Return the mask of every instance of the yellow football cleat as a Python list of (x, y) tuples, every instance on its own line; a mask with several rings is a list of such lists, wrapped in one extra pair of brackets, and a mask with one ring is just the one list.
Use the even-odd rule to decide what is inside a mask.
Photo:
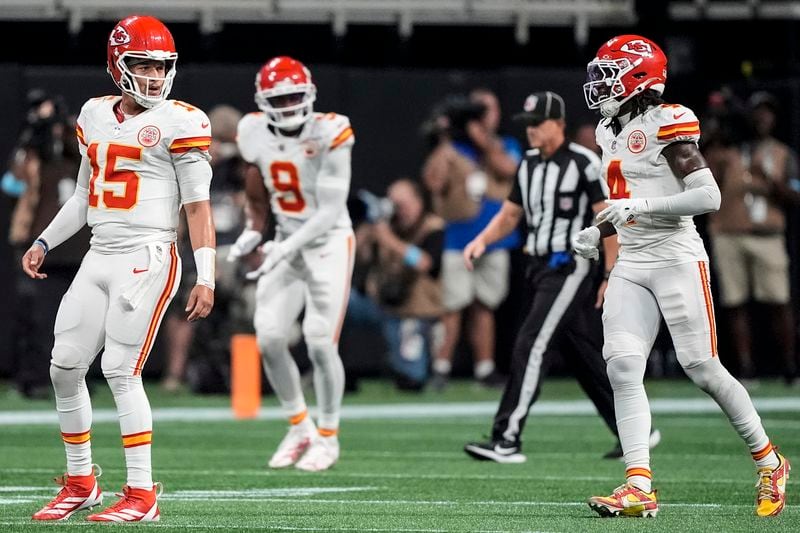
[(765, 468), (759, 469), (758, 474), (758, 480), (756, 484), (757, 490), (757, 505), (756, 514), (763, 517), (770, 516), (775, 516), (781, 513), (785, 505), (786, 497), (785, 491), (791, 468), (789, 461), (779, 453), (775, 452), (779, 460), (779, 464), (775, 469)]
[(604, 497), (596, 496), (589, 499), (587, 504), (602, 517), (614, 517), (618, 516), (633, 517), (655, 517), (658, 511), (656, 489), (649, 493), (641, 490), (626, 482), (615, 489), (612, 495)]

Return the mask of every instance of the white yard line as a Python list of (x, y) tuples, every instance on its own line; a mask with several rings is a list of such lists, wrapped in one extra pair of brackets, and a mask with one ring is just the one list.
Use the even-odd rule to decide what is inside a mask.
[[(410, 419), (492, 416), (497, 408), (496, 402), (459, 402), (449, 403), (352, 405), (343, 407), (342, 418), (347, 420)], [(234, 421), (232, 410), (228, 408), (198, 408), (182, 407), (178, 408), (153, 408), (153, 419), (158, 422), (173, 421), (187, 422), (210, 421)], [(676, 414), (721, 413), (719, 407), (710, 399), (661, 398), (650, 400), (651, 411), (655, 414)], [(531, 416), (552, 415), (567, 416), (596, 415), (596, 407), (588, 400), (544, 401), (536, 403), (531, 410)], [(37, 410), (33, 411), (0, 411), (0, 426), (43, 424), (58, 424), (56, 412)], [(761, 412), (800, 412), (800, 398), (796, 397), (754, 398), (755, 407)], [(115, 409), (96, 409), (93, 413), (94, 422), (118, 422), (117, 413)], [(278, 407), (261, 408), (258, 420), (285, 420), (285, 414)]]

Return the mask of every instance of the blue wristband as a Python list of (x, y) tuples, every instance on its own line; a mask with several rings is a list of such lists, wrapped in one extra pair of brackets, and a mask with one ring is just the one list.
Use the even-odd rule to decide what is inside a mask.
[(403, 257), (403, 260), (405, 264), (411, 267), (416, 267), (420, 261), (422, 257), (422, 250), (418, 247), (414, 245), (408, 245), (407, 249)]
[(34, 242), (34, 244), (39, 244), (44, 250), (46, 256), (49, 251), (49, 246), (47, 242), (42, 238), (37, 238)]

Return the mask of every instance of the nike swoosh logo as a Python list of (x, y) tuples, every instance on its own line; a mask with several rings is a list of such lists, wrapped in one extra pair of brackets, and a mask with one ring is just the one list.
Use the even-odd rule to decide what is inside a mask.
[(494, 451), (502, 455), (509, 455), (515, 453), (516, 453), (517, 449), (515, 448), (505, 448), (499, 445), (494, 446)]
[(133, 271), (134, 274), (142, 273), (145, 272), (146, 272), (150, 269), (142, 269), (134, 268)]
[(203, 122), (205, 123), (201, 123), (201, 128), (205, 128), (204, 129), (208, 127), (209, 125), (209, 123), (207, 122)]
[(686, 112), (683, 112), (679, 114), (673, 114), (673, 119), (678, 119), (683, 116)]

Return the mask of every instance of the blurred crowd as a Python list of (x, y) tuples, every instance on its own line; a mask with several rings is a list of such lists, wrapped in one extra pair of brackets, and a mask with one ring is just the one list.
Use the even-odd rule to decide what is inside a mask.
[[(515, 329), (526, 310), (518, 295), (524, 226), (492, 246), (470, 272), (462, 260), (462, 250), (496, 214), (513, 186), (518, 165), (527, 147), (520, 132), (505, 132), (498, 97), (488, 88), (476, 88), (468, 93), (448, 95), (435, 106), (420, 130), (428, 147), (418, 176), (397, 176), (385, 190), (353, 190), (349, 204), (357, 239), (357, 253), (349, 306), (342, 335), (342, 354), (351, 391), (366, 368), (391, 377), (401, 390), (444, 389), (452, 375), (469, 376), (486, 388), (503, 386), (509, 343), (502, 337), (502, 328)], [(741, 98), (724, 88), (711, 94), (701, 121), (701, 147), (723, 192), (721, 211), (699, 218), (698, 226), (713, 252), (713, 287), (721, 321), (730, 333), (730, 344), (722, 359), (750, 387), (771, 367), (790, 384), (798, 384), (797, 324), (790, 271), (800, 202), (800, 177), (795, 150), (774, 136), (782, 110), (774, 95), (762, 91)], [(231, 334), (252, 331), (255, 285), (242, 275), (255, 264), (223, 260), (244, 225), (243, 164), (234, 141), (241, 111), (224, 104), (208, 110), (213, 137), (210, 149), (214, 171), (211, 189), (218, 250), (215, 310), (205, 322), (187, 323), (182, 307), (194, 276), (187, 275), (165, 320), (158, 351), (163, 362), (156, 374), (166, 391), (227, 392)], [(74, 190), (79, 162), (73, 116), (60, 97), (37, 89), (29, 92), (27, 118), (0, 185), (12, 204), (8, 240), (16, 255), (14, 264)], [(87, 227), (47, 257), (48, 283), (36, 283), (15, 270), (13, 299), (14, 315), (11, 379), (24, 397), (46, 397), (50, 392), (48, 370), (56, 309), (89, 245)], [(678, 367), (667, 341), (655, 345), (648, 370), (654, 375), (669, 375)], [(571, 140), (597, 152), (593, 124), (570, 124)], [(298, 327), (293, 350), (303, 369), (308, 367)], [(185, 226), (179, 233), (179, 251), (186, 257), (191, 251)], [(778, 355), (766, 367), (758, 347), (767, 345)], [(354, 351), (372, 360), (359, 361)], [(184, 268), (193, 269), (191, 260), (183, 262)]]

